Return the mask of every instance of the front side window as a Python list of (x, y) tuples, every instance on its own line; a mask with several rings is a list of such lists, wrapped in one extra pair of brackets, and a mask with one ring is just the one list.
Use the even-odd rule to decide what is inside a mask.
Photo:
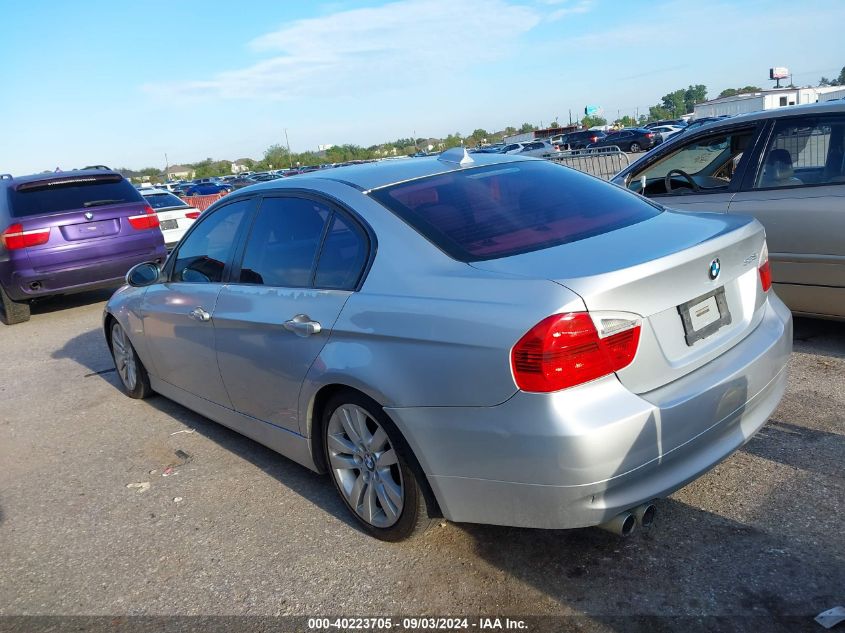
[(312, 274), (326, 225), (333, 211), (323, 204), (307, 199), (290, 197), (264, 198), (250, 233), (245, 250), (239, 279), (240, 283), (287, 287), (307, 287), (311, 285)]
[(233, 253), (238, 230), (253, 200), (246, 199), (238, 201), (217, 209), (210, 214), (204, 214), (201, 220), (189, 234), (179, 248), (171, 277), (172, 281), (195, 283), (218, 283), (222, 281), (225, 267)]
[[(753, 130), (741, 130), (718, 134), (693, 140), (684, 144), (679, 148), (637, 174), (633, 174), (627, 186), (632, 190), (647, 195), (695, 193), (727, 190), (732, 182), (744, 152), (749, 148), (754, 136)], [(667, 174), (670, 181), (667, 188)]]
[(659, 208), (618, 188), (576, 171), (547, 161), (524, 161), (462, 170), (428, 177), (374, 190), (369, 195), (392, 211), (430, 241), (453, 258), (466, 262), (492, 259), (534, 251), (607, 233), (654, 217), (661, 212)]
[(845, 117), (833, 117), (825, 119), (782, 120), (776, 123), (763, 156), (763, 160), (755, 180), (755, 188), (772, 188), (841, 183), (845, 182), (845, 153), (843, 149), (845, 138)]

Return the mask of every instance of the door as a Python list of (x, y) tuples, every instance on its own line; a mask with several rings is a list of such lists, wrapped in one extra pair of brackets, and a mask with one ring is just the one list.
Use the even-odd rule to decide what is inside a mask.
[(774, 122), (759, 168), (745, 177), (743, 191), (738, 192), (730, 205), (730, 212), (748, 214), (757, 218), (765, 226), (774, 283), (779, 285), (776, 290), (794, 310), (824, 314), (845, 314), (845, 207), (845, 115), (790, 117)]
[(306, 374), (324, 346), (346, 300), (357, 286), (369, 254), (368, 240), (365, 232), (348, 216), (326, 203), (315, 199), (289, 196), (264, 198), (246, 243), (241, 264), (233, 272), (233, 283), (224, 287), (219, 296), (214, 313), (218, 365), (234, 410), (298, 433), (298, 395)]
[(629, 189), (643, 194), (668, 207), (688, 211), (727, 212), (731, 201), (739, 187), (739, 182), (749, 160), (750, 151), (756, 134), (754, 126), (737, 129), (729, 129), (690, 139), (630, 176), (627, 183)]
[(169, 262), (165, 271), (168, 281), (150, 287), (145, 294), (142, 306), (143, 324), (156, 374), (159, 378), (188, 392), (231, 409), (217, 366), (214, 341), (215, 337), (212, 315), (236, 246), (236, 237), (248, 214), (252, 200), (247, 199), (231, 203), (202, 216)]

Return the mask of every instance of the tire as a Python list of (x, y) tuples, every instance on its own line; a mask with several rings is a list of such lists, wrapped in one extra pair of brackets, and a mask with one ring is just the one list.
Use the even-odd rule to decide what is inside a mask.
[(359, 393), (350, 391), (336, 394), (325, 405), (321, 422), (324, 455), (333, 484), (347, 508), (367, 533), (380, 540), (396, 542), (421, 535), (431, 524), (420, 479), (424, 477), (416, 465), (405, 441), (392, 422), (377, 403)]
[(139, 358), (123, 328), (116, 320), (111, 320), (110, 339), (112, 355), (120, 383), (124, 392), (130, 397), (136, 399), (143, 399), (149, 397), (153, 392), (150, 385), (148, 373)]
[(28, 301), (15, 301), (10, 298), (5, 289), (0, 286), (0, 303), (2, 303), (2, 321), (7, 325), (12, 325), (24, 322), (29, 321), (31, 316), (30, 305)]
[(639, 144), (635, 142), (632, 142), (629, 148), (629, 152), (634, 153), (640, 152), (641, 148)]

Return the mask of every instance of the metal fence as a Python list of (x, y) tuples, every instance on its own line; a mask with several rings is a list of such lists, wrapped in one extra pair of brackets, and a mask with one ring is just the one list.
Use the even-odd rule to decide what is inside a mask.
[(593, 148), (578, 150), (567, 150), (547, 155), (547, 159), (583, 172), (596, 176), (605, 180), (609, 180), (629, 164), (629, 157), (616, 146)]
[(222, 193), (221, 194), (201, 195), (190, 196), (184, 197), (180, 196), (187, 204), (201, 211), (204, 211), (210, 207), (213, 203), (222, 198), (226, 194)]

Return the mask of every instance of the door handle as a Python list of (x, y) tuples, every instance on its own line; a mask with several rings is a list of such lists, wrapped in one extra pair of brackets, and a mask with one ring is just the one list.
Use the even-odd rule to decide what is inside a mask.
[(206, 322), (211, 319), (211, 315), (201, 307), (197, 307), (187, 314), (192, 318), (202, 322)]
[(287, 330), (301, 337), (307, 337), (321, 332), (322, 328), (320, 323), (315, 321), (311, 320), (309, 316), (304, 314), (298, 314), (291, 319), (283, 323), (283, 327)]

